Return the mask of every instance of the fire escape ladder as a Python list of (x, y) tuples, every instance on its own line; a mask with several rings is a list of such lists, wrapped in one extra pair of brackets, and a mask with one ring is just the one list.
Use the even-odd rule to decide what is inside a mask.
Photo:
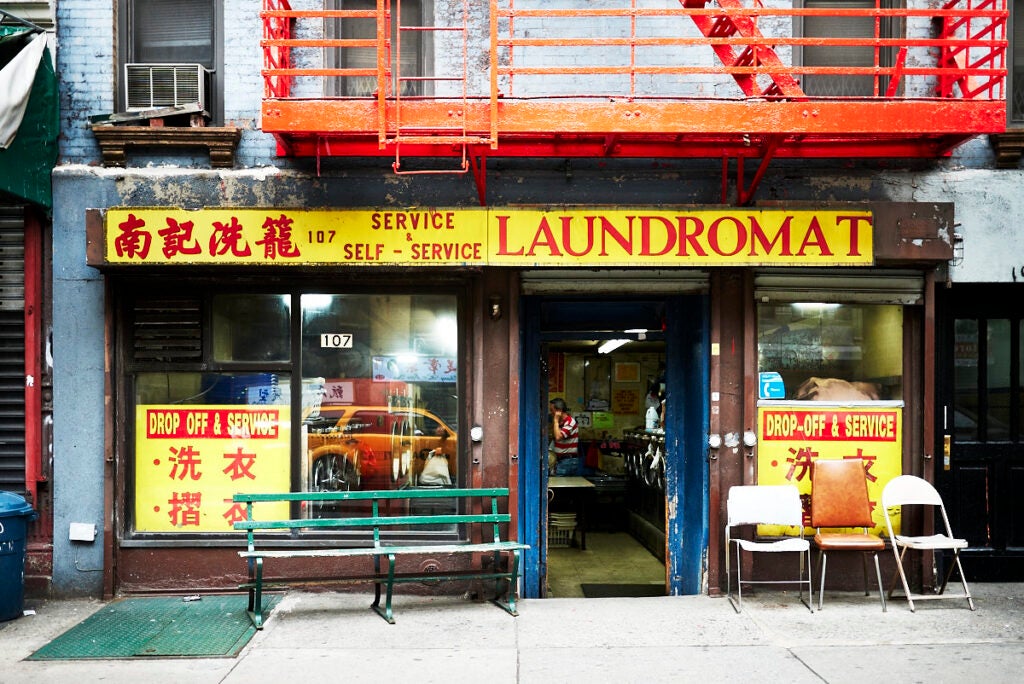
[[(292, 36), (292, 18), (277, 16), (268, 16), (263, 23), (263, 47), (264, 63), (269, 71), (280, 73), (289, 70), (291, 66), (290, 53), (288, 49), (281, 46), (282, 42), (289, 40)], [(268, 98), (286, 98), (290, 90), (291, 80), (288, 76), (274, 75), (265, 77), (264, 96)], [(265, 4), (266, 10), (282, 12), (288, 9), (287, 3), (282, 0), (266, 0)]]
[[(732, 72), (733, 77), (746, 96), (799, 100), (805, 99), (806, 95), (799, 84), (776, 53), (773, 46), (768, 45), (755, 20), (749, 13), (744, 13), (741, 0), (717, 0), (721, 10), (738, 10), (717, 15), (707, 14), (694, 14), (690, 17), (703, 35), (713, 39), (726, 39), (737, 35), (751, 41), (740, 45), (739, 51), (726, 42), (714, 42), (712, 47), (722, 64), (728, 68), (737, 67), (762, 67), (772, 81), (763, 88), (758, 82), (757, 73), (743, 72)], [(686, 9), (703, 9), (709, 0), (679, 0)], [(755, 0), (759, 6), (761, 0)]]
[[(392, 166), (396, 174), (461, 174), (470, 170), (469, 151), (471, 145), (493, 145), (491, 136), (470, 134), (467, 126), (468, 104), (468, 34), (469, 0), (463, 0), (462, 24), (452, 26), (435, 26), (403, 25), (401, 13), (402, 2), (394, 2), (396, 27), (396, 64), (401, 65), (403, 37), (414, 33), (431, 34), (439, 39), (443, 36), (457, 36), (455, 42), (461, 46), (462, 59), (459, 73), (450, 75), (403, 75), (399, 65), (395, 79), (393, 136), (385, 141), (395, 147), (395, 159)], [(401, 150), (403, 145), (450, 145), (461, 150), (461, 159), (458, 168), (402, 170)], [(406, 94), (406, 88), (414, 92), (423, 89), (419, 86), (431, 85), (459, 93), (442, 96), (434, 93), (433, 98), (437, 103), (434, 111), (441, 111), (440, 107), (447, 107), (448, 125), (416, 125), (406, 120), (407, 108), (403, 101), (415, 97)]]
[[(969, 0), (949, 0), (942, 8), (945, 13), (939, 17), (939, 39), (943, 41), (939, 58), (939, 66), (942, 71), (938, 85), (938, 96), (945, 98), (955, 97), (954, 86), (958, 88), (963, 99), (974, 99), (989, 90), (989, 97), (1001, 97), (1002, 77), (994, 74), (1004, 67), (1003, 61), (1005, 53), (1006, 15), (986, 20), (973, 17), (968, 10), (998, 10), (999, 6), (996, 0), (978, 0), (971, 9)], [(959, 15), (951, 12), (964, 5), (963, 14)], [(975, 74), (988, 74), (984, 78)], [(967, 40), (957, 40), (958, 36)]]

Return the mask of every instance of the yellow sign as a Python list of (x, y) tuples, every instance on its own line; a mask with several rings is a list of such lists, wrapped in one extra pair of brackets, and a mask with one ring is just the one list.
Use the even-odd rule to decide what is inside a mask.
[[(215, 405), (139, 405), (136, 410), (135, 491), (135, 529), (147, 532), (232, 532), (234, 521), (245, 519), (245, 507), (231, 502), (235, 493), (290, 491), (290, 411), (287, 406)], [(288, 504), (265, 504), (256, 510), (258, 519), (289, 518)]]
[(462, 209), (446, 208), (390, 210), (374, 209), (330, 210), (238, 208), (234, 209), (114, 208), (105, 211), (105, 264), (142, 265), (198, 264), (410, 266), (676, 266), (799, 265), (810, 266), (869, 265), (873, 263), (873, 217), (870, 211), (836, 210), (771, 210), (672, 208), (603, 208), (556, 207), (523, 209), (495, 208)]
[[(886, 531), (884, 517), (880, 503), (882, 490), (887, 482), (902, 473), (902, 409), (898, 407), (821, 407), (812, 402), (794, 402), (787, 405), (760, 406), (758, 410), (759, 433), (757, 483), (764, 485), (792, 484), (798, 487), (803, 505), (805, 526), (810, 526), (810, 503), (813, 490), (811, 478), (811, 462), (822, 459), (860, 458), (864, 462), (875, 533)], [(786, 534), (785, 530), (759, 530), (766, 534)]]

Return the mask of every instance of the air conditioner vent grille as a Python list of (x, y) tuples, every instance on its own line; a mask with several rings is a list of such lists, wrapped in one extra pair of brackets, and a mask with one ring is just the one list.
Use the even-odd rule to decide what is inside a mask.
[(177, 107), (198, 103), (205, 112), (207, 99), (209, 71), (199, 64), (126, 64), (126, 112), (168, 107)]

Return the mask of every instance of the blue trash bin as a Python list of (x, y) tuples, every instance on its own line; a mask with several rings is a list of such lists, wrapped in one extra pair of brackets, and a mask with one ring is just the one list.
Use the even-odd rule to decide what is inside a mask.
[(36, 518), (37, 514), (29, 503), (20, 495), (10, 492), (0, 492), (0, 621), (10, 620), (22, 615), (24, 611), (24, 569), (26, 554), (27, 523)]

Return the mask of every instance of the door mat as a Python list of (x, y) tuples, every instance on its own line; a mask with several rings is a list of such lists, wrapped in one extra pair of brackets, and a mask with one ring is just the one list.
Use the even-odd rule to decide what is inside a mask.
[(623, 584), (605, 583), (589, 584), (585, 583), (580, 585), (585, 598), (636, 597), (642, 597), (665, 596), (665, 590), (663, 584), (639, 583), (632, 584), (628, 583)]
[[(114, 601), (87, 618), (29, 656), (27, 660), (108, 659), (143, 657), (212, 657), (235, 656), (256, 632), (247, 613), (247, 595), (236, 595), (204, 595), (200, 597), (159, 597), (131, 598)], [(265, 614), (279, 601), (279, 596), (264, 594)]]

